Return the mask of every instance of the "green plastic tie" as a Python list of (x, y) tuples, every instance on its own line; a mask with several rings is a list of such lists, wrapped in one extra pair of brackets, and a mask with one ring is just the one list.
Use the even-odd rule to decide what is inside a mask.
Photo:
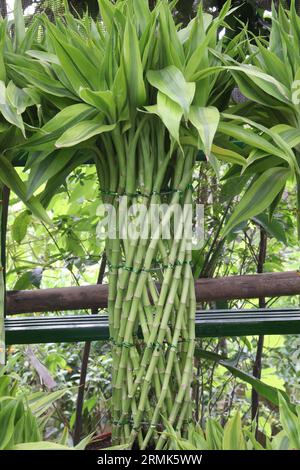
[(105, 195), (117, 197), (121, 197), (126, 196), (131, 198), (142, 197), (150, 197), (154, 195), (159, 196), (163, 196), (178, 193), (181, 195), (185, 193), (185, 191), (189, 189), (193, 190), (194, 189), (191, 183), (186, 188), (185, 190), (174, 188), (176, 189), (172, 189), (163, 191), (159, 191), (153, 190), (152, 192), (148, 193), (143, 193), (142, 191), (138, 191), (134, 193), (130, 193), (125, 191), (121, 193), (115, 192), (117, 191), (104, 190), (100, 190), (100, 193)]
[(178, 260), (173, 263), (163, 264), (159, 266), (154, 267), (150, 268), (136, 268), (132, 266), (128, 266), (124, 264), (114, 265), (110, 263), (108, 263), (109, 270), (119, 269), (123, 269), (129, 272), (136, 273), (134, 274), (139, 274), (143, 272), (148, 273), (154, 272), (157, 271), (164, 269), (173, 269), (177, 267), (178, 266), (189, 265), (193, 266), (193, 263), (190, 261), (180, 261)]

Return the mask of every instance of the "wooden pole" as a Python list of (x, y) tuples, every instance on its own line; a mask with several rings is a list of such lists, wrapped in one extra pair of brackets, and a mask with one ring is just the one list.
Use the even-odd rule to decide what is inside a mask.
[[(276, 273), (268, 273), (240, 276), (231, 276), (220, 278), (208, 279), (210, 278), (201, 279), (196, 282), (196, 293), (197, 301), (210, 301), (236, 299), (240, 299), (294, 295), (300, 294), (300, 272), (296, 271)], [(74, 310), (87, 309), (106, 308), (107, 304), (107, 296), (108, 292), (107, 285), (91, 285), (87, 286), (60, 288), (20, 291), (7, 291), (7, 315), (26, 313)]]

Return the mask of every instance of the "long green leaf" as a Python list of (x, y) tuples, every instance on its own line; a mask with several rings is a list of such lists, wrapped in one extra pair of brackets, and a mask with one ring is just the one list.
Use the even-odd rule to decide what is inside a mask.
[(67, 149), (51, 154), (42, 161), (32, 167), (27, 183), (27, 198), (29, 199), (40, 186), (51, 178), (59, 174), (64, 167), (69, 163), (72, 158), (74, 154), (74, 149)]
[(143, 74), (143, 70), (137, 34), (130, 18), (128, 17), (126, 24), (124, 35), (123, 52), (123, 61), (122, 63), (126, 79), (129, 100), (132, 110), (135, 111), (137, 107), (140, 107), (146, 104), (146, 92)]
[(201, 107), (191, 106), (189, 114), (189, 119), (196, 128), (203, 144), (205, 153), (207, 158), (210, 159), (210, 155), (213, 142), (215, 134), (217, 130), (219, 124), (220, 116), (218, 109), (214, 107)]
[(31, 197), (28, 201), (26, 195), (26, 185), (20, 178), (16, 171), (9, 161), (4, 157), (0, 155), (0, 180), (14, 192), (23, 202), (34, 215), (48, 224), (52, 223), (47, 213), (41, 204), (35, 197)]
[(282, 393), (285, 399), (289, 404), (292, 410), (293, 406), (289, 402), (287, 394), (282, 390), (280, 390), (267, 384), (248, 373), (243, 371), (235, 366), (232, 362), (218, 354), (208, 351), (200, 349), (197, 349), (197, 353), (201, 358), (218, 363), (227, 369), (236, 377), (245, 382), (249, 384), (256, 390), (258, 394), (262, 396), (277, 406), (279, 405), (278, 392)]
[(14, 108), (8, 99), (7, 95), (7, 91), (4, 82), (0, 81), (0, 112), (6, 120), (21, 130), (24, 136), (25, 136), (25, 131), (22, 117), (21, 116), (16, 108)]
[(22, 4), (22, 0), (15, 0), (14, 5), (14, 12), (15, 34), (15, 47), (17, 51), (20, 47), (25, 37), (25, 24), (24, 20)]
[(239, 412), (238, 412), (230, 419), (229, 419), (224, 428), (223, 443), (223, 450), (246, 450), (246, 445), (242, 430), (242, 424)]
[(61, 137), (56, 141), (55, 145), (57, 148), (68, 147), (72, 147), (93, 137), (102, 133), (111, 131), (115, 128), (115, 124), (109, 125), (102, 125), (98, 122), (90, 121), (83, 121), (65, 131)]
[(300, 450), (300, 419), (292, 412), (282, 394), (278, 393), (279, 404), (280, 416), (280, 421), (282, 425), (285, 432), (289, 438), (292, 448)]
[(222, 232), (222, 236), (225, 237), (234, 227), (269, 208), (275, 198), (285, 185), (288, 178), (291, 174), (290, 170), (282, 167), (274, 167), (276, 168), (271, 168), (263, 173), (250, 187), (246, 192), (232, 214)]

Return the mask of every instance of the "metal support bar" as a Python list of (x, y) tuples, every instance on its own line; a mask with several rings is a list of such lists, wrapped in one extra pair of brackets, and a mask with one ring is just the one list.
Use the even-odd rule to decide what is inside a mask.
[[(78, 315), (54, 317), (5, 318), (6, 344), (22, 344), (72, 342), (101, 340), (106, 342), (109, 338), (108, 316), (99, 315)], [(213, 337), (242, 336), (264, 334), (268, 335), (277, 334), (300, 334), (300, 309), (280, 309), (276, 310), (260, 309), (254, 310), (210, 310), (198, 311), (196, 315), (196, 337)]]

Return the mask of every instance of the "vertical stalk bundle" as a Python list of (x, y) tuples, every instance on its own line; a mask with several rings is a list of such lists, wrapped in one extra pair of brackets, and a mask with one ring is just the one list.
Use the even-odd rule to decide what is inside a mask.
[[(165, 442), (164, 434), (158, 441), (157, 431), (163, 429), (162, 416), (180, 429), (191, 419), (190, 386), (193, 370), (195, 297), (191, 261), (191, 251), (190, 240), (185, 239), (183, 231), (185, 220), (178, 221), (169, 240), (163, 240), (161, 232), (166, 225), (173, 220), (178, 205), (191, 204), (191, 183), (195, 152), (187, 149), (184, 159), (181, 150), (174, 149), (159, 118), (141, 117), (136, 130), (131, 129), (132, 139), (125, 139), (126, 148), (136, 145), (134, 153), (126, 152), (125, 188), (118, 181), (117, 189), (128, 194), (128, 206), (135, 200), (138, 194), (147, 211), (143, 216), (145, 224), (154, 205), (168, 201), (168, 207), (153, 237), (146, 231), (154, 228), (149, 226), (139, 238), (123, 240), (119, 237), (122, 225), (116, 228), (119, 235), (116, 240), (107, 239), (107, 252), (110, 265), (109, 290), (109, 312), (111, 337), (113, 348), (113, 380), (112, 413), (115, 441), (132, 443), (138, 438), (140, 448), (146, 448), (154, 435), (158, 448), (162, 448)], [(122, 220), (121, 199), (115, 195), (114, 200), (118, 221)], [(156, 286), (157, 279), (163, 284), (159, 292)], [(140, 329), (143, 339), (139, 340), (136, 333)], [(114, 192), (112, 188), (107, 193)]]

